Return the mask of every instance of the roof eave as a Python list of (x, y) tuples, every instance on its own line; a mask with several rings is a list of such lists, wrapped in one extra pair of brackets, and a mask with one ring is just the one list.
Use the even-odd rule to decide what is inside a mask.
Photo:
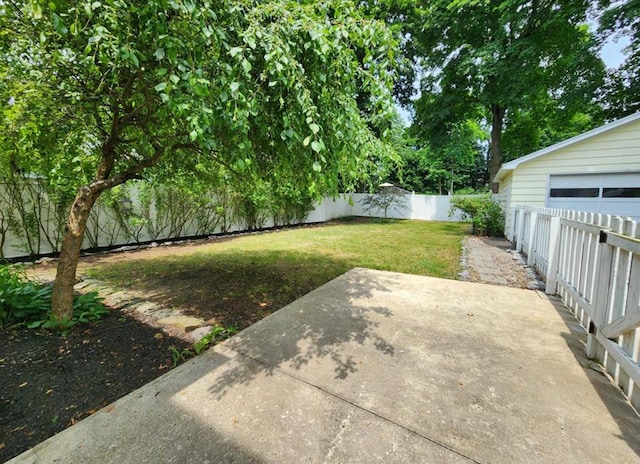
[(640, 119), (640, 111), (633, 114), (604, 125), (583, 133), (550, 146), (503, 164), (494, 178), (494, 182), (499, 182), (506, 174), (506, 172), (515, 170), (519, 165), (533, 160), (574, 144), (584, 141), (601, 134), (633, 122)]
[(515, 169), (513, 168), (505, 168), (503, 164), (499, 170), (493, 180), (494, 183), (498, 183), (504, 179), (507, 175), (507, 174), (511, 172)]

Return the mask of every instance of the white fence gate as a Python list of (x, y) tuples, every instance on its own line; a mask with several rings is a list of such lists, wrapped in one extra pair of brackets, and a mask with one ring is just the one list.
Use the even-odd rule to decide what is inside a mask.
[(615, 382), (629, 398), (636, 409), (640, 410), (640, 231), (637, 222), (613, 216), (547, 208), (515, 207), (510, 238), (516, 245), (517, 249), (527, 255), (528, 264), (532, 266), (546, 279), (546, 294), (558, 294), (580, 322), (588, 330), (587, 355), (602, 364)]

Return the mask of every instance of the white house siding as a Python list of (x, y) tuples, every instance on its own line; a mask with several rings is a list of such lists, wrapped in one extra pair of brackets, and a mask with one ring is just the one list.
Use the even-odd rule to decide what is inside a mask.
[[(511, 182), (510, 193), (511, 200), (509, 207), (520, 205), (526, 205), (544, 207), (546, 202), (548, 179), (551, 174), (598, 173), (640, 171), (640, 120), (638, 120), (580, 142), (576, 143), (523, 163), (516, 167), (512, 176), (507, 175), (500, 183), (501, 191), (507, 183)], [(509, 231), (511, 216), (507, 212), (507, 223), (505, 229)]]
[(510, 217), (511, 203), (511, 196), (513, 181), (512, 183), (513, 177), (511, 173), (507, 173), (505, 177), (501, 180), (498, 194), (494, 197), (500, 204), (504, 211), (506, 216), (506, 220), (505, 231), (510, 230), (510, 226), (512, 218)]

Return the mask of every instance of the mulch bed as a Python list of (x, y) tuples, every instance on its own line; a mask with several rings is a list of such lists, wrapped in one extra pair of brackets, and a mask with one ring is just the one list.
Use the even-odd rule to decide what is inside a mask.
[(118, 311), (114, 310), (100, 321), (76, 327), (65, 336), (59, 333), (16, 328), (0, 331), (0, 462), (6, 461), (95, 412), (99, 409), (165, 373), (174, 366), (170, 346), (180, 349), (189, 347), (187, 342), (170, 336), (160, 330), (129, 317)]

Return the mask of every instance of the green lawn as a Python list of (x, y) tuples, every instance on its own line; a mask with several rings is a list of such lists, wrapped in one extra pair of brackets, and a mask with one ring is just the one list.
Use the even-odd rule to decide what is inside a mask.
[(211, 242), (194, 248), (194, 252), (186, 255), (169, 255), (158, 258), (126, 260), (93, 268), (90, 273), (95, 277), (117, 287), (134, 288), (153, 292), (158, 300), (207, 319), (213, 319), (222, 324), (232, 324), (242, 328), (354, 267), (361, 267), (455, 279), (460, 269), (461, 240), (468, 230), (467, 224), (418, 221), (359, 221), (343, 221), (320, 227), (307, 227), (241, 236)]

